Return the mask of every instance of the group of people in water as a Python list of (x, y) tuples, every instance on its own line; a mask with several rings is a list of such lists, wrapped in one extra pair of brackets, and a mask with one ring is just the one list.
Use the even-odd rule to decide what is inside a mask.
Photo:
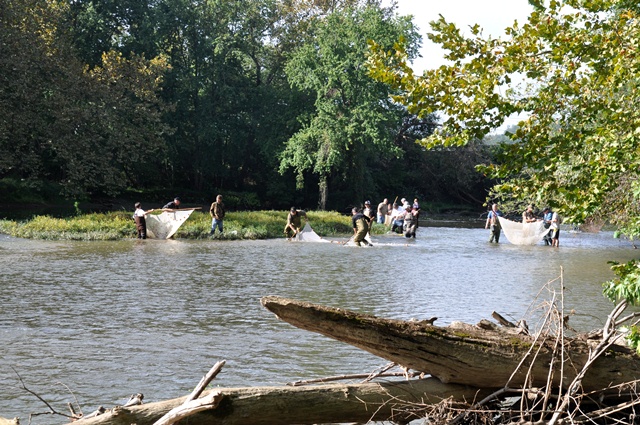
[[(545, 207), (542, 211), (542, 218), (536, 217), (533, 209), (533, 205), (528, 205), (522, 215), (522, 223), (525, 224), (539, 221), (543, 221), (544, 228), (549, 230), (543, 237), (544, 244), (548, 246), (559, 247), (559, 240), (560, 232), (559, 225), (561, 221), (557, 213), (553, 211), (550, 207)], [(494, 203), (489, 211), (485, 225), (485, 229), (490, 229), (489, 243), (499, 243), (501, 228), (499, 217), (504, 216), (500, 210), (497, 203)]]
[[(411, 205), (405, 198), (401, 198), (401, 204), (394, 203), (390, 204), (386, 198), (378, 205), (377, 209), (373, 208), (371, 202), (368, 200), (364, 202), (364, 208), (353, 207), (352, 211), (353, 243), (358, 246), (371, 246), (372, 244), (366, 238), (374, 222), (392, 227), (390, 232), (402, 234), (407, 238), (415, 238), (420, 212), (420, 208), (417, 197)], [(289, 239), (293, 238), (302, 231), (302, 217), (306, 217), (306, 212), (295, 207), (291, 207), (285, 226), (284, 231), (285, 236)]]

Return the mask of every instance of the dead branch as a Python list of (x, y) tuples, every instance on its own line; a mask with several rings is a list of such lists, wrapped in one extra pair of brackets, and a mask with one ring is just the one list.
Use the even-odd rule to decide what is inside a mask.
[(206, 410), (215, 409), (223, 398), (223, 394), (218, 391), (213, 392), (201, 399), (198, 398), (209, 384), (219, 373), (226, 362), (224, 359), (223, 361), (217, 362), (201, 380), (189, 396), (188, 395), (183, 404), (172, 409), (159, 419), (154, 425), (171, 425), (180, 420), (192, 415)]

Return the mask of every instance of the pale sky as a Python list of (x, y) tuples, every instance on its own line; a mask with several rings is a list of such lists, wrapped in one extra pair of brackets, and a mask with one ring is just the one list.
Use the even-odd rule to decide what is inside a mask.
[[(490, 35), (494, 38), (504, 37), (504, 30), (516, 20), (520, 23), (524, 23), (532, 9), (527, 0), (397, 0), (399, 15), (414, 15), (413, 21), (418, 27), (423, 39), (422, 58), (418, 58), (413, 64), (414, 71), (420, 72), (425, 69), (436, 68), (444, 63), (443, 51), (427, 39), (426, 33), (432, 31), (428, 23), (437, 19), (442, 14), (446, 20), (457, 25), (466, 35), (470, 35), (469, 27), (476, 24), (483, 28), (483, 35)], [(386, 5), (390, 4), (390, 0), (385, 0)]]
[[(430, 41), (426, 36), (426, 32), (432, 32), (428, 22), (437, 20), (441, 14), (448, 22), (454, 23), (466, 35), (471, 35), (468, 27), (478, 24), (483, 30), (482, 34), (486, 37), (499, 38), (505, 38), (504, 29), (512, 25), (515, 19), (522, 25), (533, 9), (526, 0), (397, 0), (398, 8), (396, 12), (400, 15), (413, 15), (413, 22), (418, 27), (423, 39), (423, 46), (421, 50), (422, 57), (415, 60), (412, 65), (414, 72), (420, 73), (426, 69), (434, 69), (446, 63), (443, 57), (444, 51)], [(510, 126), (516, 125), (522, 117), (515, 115), (508, 118), (505, 122), (496, 132), (500, 133)], [(384, 0), (383, 5), (389, 5), (392, 0)]]

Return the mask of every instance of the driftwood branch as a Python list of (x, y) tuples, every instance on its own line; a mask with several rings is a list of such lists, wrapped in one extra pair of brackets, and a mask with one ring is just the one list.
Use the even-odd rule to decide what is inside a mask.
[[(245, 425), (249, 423), (256, 425), (275, 425), (362, 422), (373, 420), (390, 420), (398, 415), (402, 403), (412, 403), (435, 404), (447, 399), (471, 403), (477, 398), (485, 398), (491, 392), (460, 385), (444, 384), (432, 378), (383, 382), (359, 384), (331, 384), (315, 386), (281, 387), (218, 388), (214, 393), (222, 398), (216, 408), (194, 414), (189, 417), (189, 425)], [(183, 404), (187, 397), (125, 408), (121, 407), (112, 409), (97, 417), (77, 421), (73, 425), (151, 425), (172, 409)], [(205, 392), (206, 397), (211, 392)]]
[(200, 381), (191, 394), (185, 400), (183, 404), (172, 409), (160, 418), (154, 425), (170, 425), (192, 415), (206, 410), (215, 409), (223, 398), (222, 394), (218, 391), (212, 392), (203, 398), (198, 399), (207, 386), (215, 377), (219, 373), (226, 362), (224, 360), (215, 364), (210, 370)]
[(219, 373), (222, 369), (222, 368), (226, 363), (226, 359), (216, 363), (209, 371), (201, 380), (195, 388), (193, 392), (187, 397), (187, 401), (189, 401), (197, 399), (209, 384)]
[[(494, 388), (527, 386), (544, 387), (549, 384), (549, 365), (553, 363), (563, 372), (551, 375), (551, 384), (555, 387), (568, 387), (578, 377), (583, 391), (596, 391), (614, 385), (635, 380), (639, 376), (640, 363), (634, 350), (616, 344), (607, 347), (607, 356), (594, 358), (590, 355), (597, 341), (579, 337), (563, 339), (562, 345), (564, 352), (561, 360), (557, 360), (557, 346), (554, 339), (542, 338), (501, 330), (487, 330), (473, 325), (453, 323), (448, 327), (439, 327), (424, 323), (380, 318), (370, 315), (273, 296), (268, 296), (261, 299), (262, 304), (279, 318), (299, 328), (321, 334), (352, 345), (413, 370), (434, 376), (446, 383), (457, 383), (482, 388)], [(584, 375), (579, 372), (588, 365), (589, 373)]]
[(216, 408), (219, 404), (223, 397), (223, 395), (218, 391), (213, 391), (201, 399), (187, 400), (181, 405), (171, 410), (156, 422), (154, 425), (170, 425), (192, 415), (196, 414), (196, 413)]

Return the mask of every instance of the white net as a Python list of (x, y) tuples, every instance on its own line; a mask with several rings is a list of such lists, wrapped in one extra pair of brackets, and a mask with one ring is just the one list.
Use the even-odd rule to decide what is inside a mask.
[(296, 237), (292, 240), (303, 242), (331, 242), (324, 239), (319, 236), (315, 232), (311, 227), (307, 221), (302, 231), (296, 235)]
[(183, 209), (185, 210), (164, 211), (160, 214), (146, 214), (147, 232), (149, 237), (159, 239), (169, 239), (189, 217), (194, 210), (195, 209)]
[(511, 243), (515, 245), (534, 245), (543, 239), (544, 235), (550, 230), (544, 228), (544, 221), (538, 221), (530, 223), (524, 223), (512, 221), (502, 217), (499, 217), (500, 224), (505, 235), (509, 241)]

